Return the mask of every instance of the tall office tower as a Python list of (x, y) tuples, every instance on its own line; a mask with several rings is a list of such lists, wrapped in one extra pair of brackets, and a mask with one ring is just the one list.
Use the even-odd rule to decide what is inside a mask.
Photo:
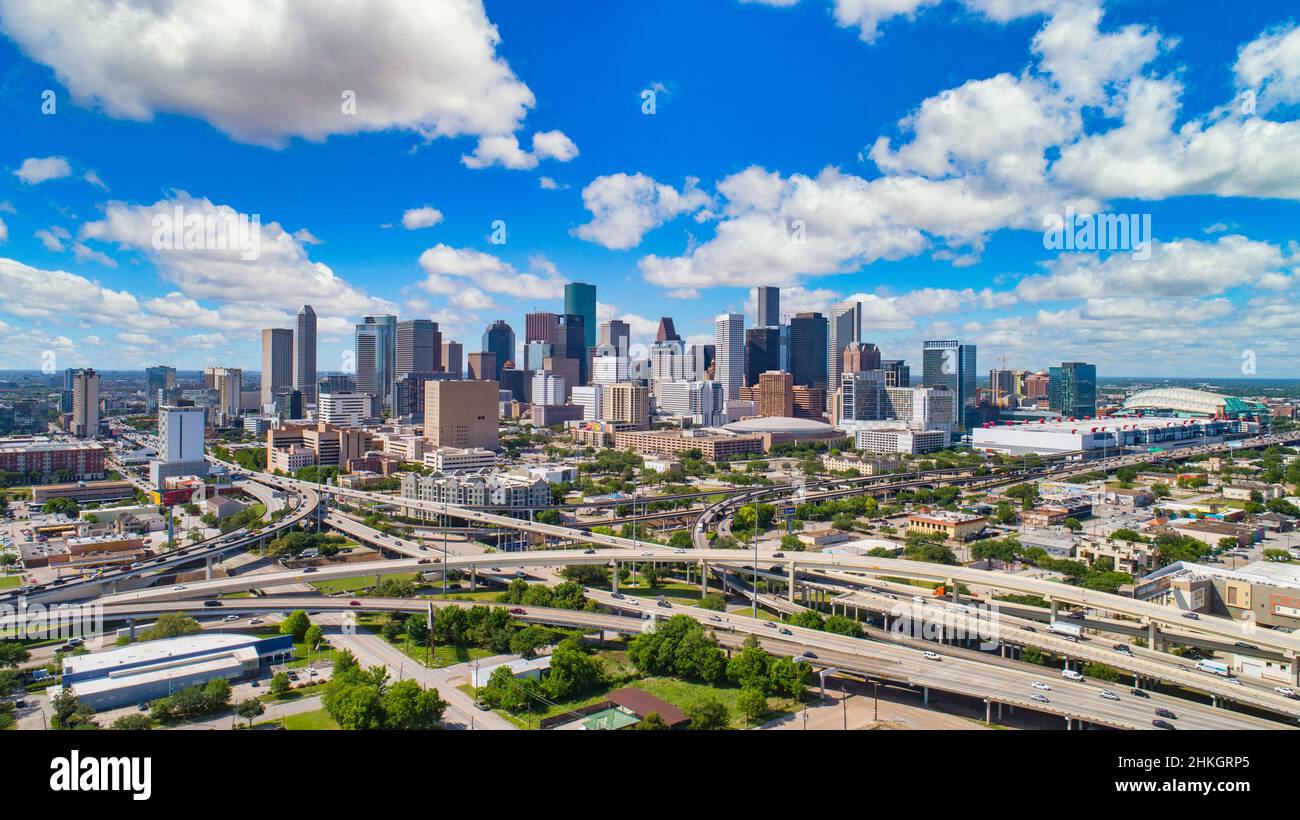
[(761, 286), (754, 289), (757, 307), (756, 312), (756, 327), (780, 327), (780, 291), (779, 287)]
[(586, 344), (586, 331), (584, 317), (576, 314), (565, 314), (557, 317), (556, 335), (553, 347), (553, 358), (574, 360), (578, 363), (577, 372), (578, 381), (569, 387), (589, 384), (588, 364), (589, 360), (589, 348)]
[(680, 342), (655, 342), (650, 349), (651, 379), (656, 382), (662, 382), (680, 380), (685, 377), (687, 361)]
[(790, 337), (789, 371), (794, 376), (794, 384), (826, 389), (828, 385), (828, 321), (820, 312), (802, 312), (792, 317), (789, 323)]
[[(396, 381), (394, 394), (395, 398), (394, 415), (398, 417), (412, 417), (412, 423), (421, 423), (424, 415), (425, 384), (432, 380), (449, 380), (451, 375), (444, 372), (422, 372), (416, 371), (405, 374)], [(340, 393), (355, 392), (355, 390), (339, 389)]]
[(397, 316), (386, 314), (363, 317), (363, 323), (355, 325), (355, 358), (358, 392), (367, 393), (375, 397), (375, 410), (377, 414), (382, 408), (392, 409), (394, 397)]
[(601, 346), (608, 346), (613, 348), (617, 355), (626, 356), (630, 345), (630, 324), (620, 320), (610, 320), (600, 323), (597, 344)]
[(500, 370), (509, 362), (513, 362), (516, 358), (515, 347), (516, 337), (514, 331), (505, 320), (498, 319), (491, 323), (483, 332), (481, 350), (495, 355), (494, 370), (488, 378), (500, 381)]
[(437, 321), (424, 319), (398, 321), (396, 328), (395, 359), (395, 380), (412, 372), (423, 373), (442, 371), (442, 353), (441, 335)]
[(159, 404), (160, 391), (170, 391), (175, 389), (177, 381), (175, 367), (159, 365), (146, 368), (146, 408), (151, 411), (157, 408)]
[(885, 389), (886, 405), (886, 417), (904, 422), (909, 429), (920, 431), (938, 429), (951, 433), (960, 419), (954, 391), (939, 387), (926, 387), (904, 388), (889, 387)]
[(463, 365), (463, 346), (458, 342), (449, 340), (442, 343), (442, 356), (443, 370), (456, 379), (462, 379), (464, 374)]
[(685, 377), (689, 380), (707, 380), (706, 373), (713, 360), (714, 345), (688, 344), (685, 349), (685, 364), (684, 369)]
[(524, 371), (534, 371), (541, 368), (544, 360), (554, 355), (554, 345), (548, 342), (538, 341), (531, 341), (524, 346)]
[(644, 429), (648, 426), (649, 416), (649, 391), (646, 387), (629, 382), (623, 382), (602, 387), (602, 420), (623, 424), (633, 425), (637, 429)]
[(1063, 362), (1060, 367), (1049, 368), (1048, 400), (1050, 410), (1072, 418), (1081, 418), (1096, 415), (1096, 365), (1079, 362)]
[(656, 336), (656, 342), (682, 341), (675, 329), (674, 323), (672, 317), (661, 317)]
[(527, 345), (536, 342), (552, 345), (555, 343), (558, 324), (558, 314), (547, 312), (534, 312), (525, 315), (525, 369), (536, 369), (540, 366), (541, 358), (533, 359)]
[(498, 370), (498, 364), (496, 354), (490, 351), (471, 352), (467, 358), (467, 367), (466, 378), (470, 380), (487, 381), (485, 380), (500, 381), (496, 377)]
[(95, 370), (87, 368), (75, 371), (72, 386), (73, 405), (72, 434), (80, 438), (91, 438), (97, 436), (99, 429), (99, 406), (100, 376)]
[(906, 387), (910, 386), (910, 367), (906, 364), (904, 360), (882, 360), (879, 367), (886, 372), (887, 386)]
[(991, 402), (996, 407), (1012, 407), (1016, 406), (1015, 400), (1016, 392), (1015, 375), (1014, 371), (1002, 369), (989, 370), (989, 390)]
[(844, 374), (882, 369), (882, 364), (880, 352), (876, 344), (855, 342), (848, 345), (844, 348), (841, 373)]
[(356, 380), (354, 376), (347, 374), (331, 374), (319, 377), (317, 384), (317, 394), (323, 393), (356, 392)]
[(756, 386), (751, 387), (744, 397), (757, 403), (758, 415), (766, 417), (790, 417), (794, 416), (793, 391), (793, 378), (791, 374), (781, 371), (771, 370), (760, 374)]
[(592, 382), (597, 385), (610, 384), (627, 380), (629, 364), (626, 356), (610, 355), (603, 355), (592, 358)]
[(957, 401), (957, 417), (959, 426), (963, 429), (967, 428), (966, 408), (976, 405), (976, 345), (962, 344), (958, 340), (931, 340), (923, 343), (923, 370), (922, 387), (946, 387), (955, 393)]
[(68, 368), (63, 371), (63, 390), (68, 391), (72, 391), (74, 387), (76, 375), (79, 371), (75, 368)]
[(718, 427), (727, 424), (727, 416), (721, 383), (714, 381), (681, 380), (683, 381), (667, 382), (659, 386), (661, 396), (657, 402), (658, 411), (664, 415), (687, 419), (695, 426), (708, 427)]
[(302, 393), (304, 401), (314, 404), (316, 400), (317, 326), (317, 317), (311, 305), (303, 305), (297, 315), (296, 333), (294, 337), (293, 358), (293, 387)]
[(596, 312), (596, 285), (572, 282), (564, 286), (564, 310), (565, 314), (582, 316), (584, 323), (584, 350), (595, 346), (597, 329)]
[(181, 463), (204, 463), (205, 419), (205, 412), (202, 407), (165, 405), (159, 409), (158, 426), (159, 447), (158, 452), (159, 460), (169, 464)]
[[(205, 388), (217, 391), (218, 400), (217, 409), (223, 423), (236, 418), (239, 414), (241, 405), (242, 383), (242, 368), (210, 367), (203, 370)], [(214, 425), (217, 420), (213, 419)]]
[(715, 320), (715, 380), (723, 384), (725, 400), (738, 399), (744, 379), (745, 351), (744, 346), (744, 314), (725, 313), (717, 316)]
[(746, 375), (745, 384), (750, 386), (758, 384), (761, 374), (770, 371), (777, 371), (781, 369), (780, 342), (780, 331), (779, 327), (760, 326), (745, 330), (745, 369)]
[(424, 436), (434, 447), (481, 448), (493, 450), (499, 449), (499, 384), (493, 381), (466, 381), (439, 380), (426, 382)]
[(842, 370), (844, 349), (849, 345), (859, 343), (861, 337), (862, 309), (861, 301), (847, 301), (832, 306), (829, 311), (828, 334), (828, 385), (838, 385)]
[(276, 389), (293, 386), (293, 330), (286, 328), (270, 328), (262, 330), (261, 401), (264, 405), (273, 402)]
[(565, 405), (566, 389), (566, 379), (562, 376), (553, 374), (546, 371), (536, 371), (532, 378), (531, 392), (533, 404), (546, 405)]

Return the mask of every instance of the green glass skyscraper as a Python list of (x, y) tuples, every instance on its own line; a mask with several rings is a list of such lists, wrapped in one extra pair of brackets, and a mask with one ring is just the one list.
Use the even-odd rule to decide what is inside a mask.
[[(584, 326), (584, 337), (585, 347), (588, 351), (596, 345), (597, 324), (596, 319), (596, 285), (572, 282), (565, 285), (564, 294), (564, 314), (583, 316)], [(581, 358), (586, 359), (585, 352)]]

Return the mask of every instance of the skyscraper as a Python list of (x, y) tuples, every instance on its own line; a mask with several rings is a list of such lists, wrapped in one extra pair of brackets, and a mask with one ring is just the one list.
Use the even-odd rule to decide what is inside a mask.
[(206, 388), (217, 391), (218, 397), (217, 418), (211, 419), (215, 425), (218, 421), (227, 424), (239, 416), (242, 388), (242, 368), (211, 367), (204, 369), (204, 383)]
[(75, 370), (72, 386), (73, 402), (72, 435), (81, 438), (93, 438), (99, 433), (99, 395), (100, 375), (92, 369)]
[(745, 369), (746, 375), (745, 384), (749, 386), (758, 385), (761, 374), (770, 371), (779, 371), (781, 362), (780, 349), (780, 331), (778, 327), (760, 326), (745, 330), (745, 352), (746, 360)]
[(661, 317), (656, 336), (656, 342), (681, 341), (680, 337), (676, 331), (672, 317)]
[(462, 379), (464, 374), (463, 363), (463, 346), (458, 342), (451, 340), (442, 342), (442, 359), (444, 371), (455, 379)]
[(792, 317), (790, 321), (790, 340), (789, 371), (793, 376), (794, 384), (819, 388), (826, 390), (828, 386), (828, 323), (826, 317), (816, 312), (802, 312)]
[(780, 323), (780, 289), (776, 287), (761, 286), (754, 289), (757, 307), (756, 314), (756, 327), (778, 327)]
[(261, 404), (265, 405), (273, 402), (277, 390), (281, 388), (292, 388), (294, 379), (293, 354), (294, 333), (292, 329), (284, 328), (268, 328), (262, 330)]
[(177, 381), (175, 367), (159, 365), (146, 368), (146, 380), (147, 384), (146, 407), (151, 411), (157, 408), (159, 404), (160, 391), (170, 391), (175, 389)]
[(862, 305), (857, 301), (847, 301), (831, 307), (829, 313), (828, 336), (828, 385), (838, 385), (843, 365), (843, 350), (850, 344), (859, 343), (861, 336)]
[(848, 345), (843, 349), (841, 374), (871, 371), (883, 368), (879, 347), (873, 344), (856, 342)]
[(438, 323), (427, 319), (415, 319), (398, 322), (396, 329), (395, 356), (395, 381), (412, 372), (420, 373), (437, 372), (442, 370), (442, 344)]
[(375, 397), (375, 411), (378, 415), (381, 408), (392, 408), (395, 379), (396, 339), (396, 317), (392, 315), (364, 316), (363, 323), (355, 325), (355, 343), (357, 387), (358, 392), (367, 393)]
[(1048, 397), (1049, 408), (1067, 417), (1080, 418), (1096, 415), (1096, 365), (1079, 362), (1063, 362), (1060, 367), (1049, 367)]
[(301, 392), (304, 401), (315, 404), (316, 398), (317, 326), (317, 316), (310, 305), (303, 305), (297, 316), (297, 324), (293, 350), (293, 387)]
[(491, 323), (483, 333), (481, 351), (495, 354), (494, 371), (489, 375), (480, 374), (478, 378), (488, 378), (499, 381), (501, 371), (507, 362), (512, 362), (516, 359), (515, 350), (516, 337), (513, 330), (505, 320), (498, 319)]
[(576, 361), (577, 382), (569, 385), (570, 387), (589, 384), (588, 364), (589, 360), (589, 347), (586, 343), (586, 331), (584, 317), (576, 314), (565, 314), (557, 317), (556, 333), (552, 353), (553, 357), (559, 359), (567, 358)]
[(622, 320), (610, 320), (600, 323), (597, 345), (613, 347), (618, 355), (626, 356), (630, 343), (630, 325)]
[(956, 414), (958, 425), (964, 429), (967, 425), (965, 409), (976, 404), (976, 345), (962, 344), (958, 340), (933, 340), (923, 342), (922, 387), (945, 387), (954, 392), (956, 399)]
[(564, 310), (565, 314), (582, 316), (584, 323), (584, 351), (595, 346), (597, 326), (596, 315), (596, 285), (572, 282), (566, 284), (564, 288)]
[(717, 316), (715, 320), (715, 380), (722, 383), (725, 397), (729, 401), (738, 398), (744, 379), (745, 356), (744, 341), (744, 315), (736, 313), (725, 313)]

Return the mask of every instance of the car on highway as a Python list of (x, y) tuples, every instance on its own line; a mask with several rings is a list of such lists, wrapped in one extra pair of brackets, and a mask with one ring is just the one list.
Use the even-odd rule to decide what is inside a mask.
[(1120, 698), (1117, 694), (1112, 691), (1103, 689), (1099, 693), (1100, 697), (1104, 699), (1116, 701), (1120, 700)]
[(424, 565), (433, 563), (432, 559), (426, 558), (417, 560), (417, 564)]
[(259, 618), (254, 618), (249, 621), (250, 625), (258, 625), (264, 623), (263, 619)]
[(1167, 721), (1160, 719), (1156, 719), (1152, 721), (1152, 725), (1157, 728), (1167, 730), (1176, 730), (1175, 726)]
[(1191, 620), (1199, 620), (1199, 615), (1194, 612), (1184, 612), (1181, 617)]
[(317, 571), (317, 567), (307, 567), (302, 570), (304, 574), (305, 573), (313, 573)]
[(1146, 691), (1139, 688), (1134, 687), (1129, 690), (1131, 695), (1142, 698), (1150, 698), (1150, 695)]
[(1085, 617), (1085, 613), (1079, 610), (1075, 610), (1067, 613), (1067, 617), (1074, 619), (1082, 619)]
[(776, 624), (770, 621), (764, 621), (763, 626), (770, 628), (776, 628)]
[(936, 653), (928, 650), (923, 652), (923, 657), (927, 660), (936, 661), (940, 661), (941, 657)]
[(671, 603), (665, 600), (661, 600), (657, 601), (657, 606), (664, 608), (671, 608)]
[(358, 600), (350, 600), (348, 605), (352, 607), (360, 607), (362, 603)]
[(1252, 650), (1256, 650), (1259, 648), (1252, 644), (1242, 641), (1235, 641), (1234, 646), (1239, 648)]
[(717, 615), (710, 615), (707, 619), (713, 622), (721, 622), (722, 619)]
[(1047, 684), (1043, 682), (1039, 681), (1034, 681), (1030, 684), (1033, 688), (1046, 691), (1050, 691), (1051, 687)]
[(182, 584), (178, 584), (173, 587), (173, 591), (179, 591), (187, 589), (186, 585)]
[(595, 554), (596, 550), (590, 548), (585, 550), (584, 549), (584, 554)]
[(611, 597), (617, 600), (623, 600), (625, 597), (623, 593), (616, 592), (611, 593)]
[(1241, 686), (1245, 686), (1240, 679), (1236, 677), (1229, 676), (1224, 678), (1224, 682), (1230, 684)]
[(793, 635), (792, 631), (784, 627), (780, 627), (778, 630), (779, 633), (785, 635)]
[(486, 703), (482, 701), (476, 701), (475, 706), (478, 710), (483, 711), (490, 711), (491, 707)]
[(1083, 676), (1079, 672), (1069, 669), (1063, 669), (1061, 673), (1063, 678), (1073, 681), (1083, 681)]
[(218, 600), (213, 599), (203, 601), (203, 607), (218, 607), (222, 606), (222, 602)]
[(1033, 693), (1030, 697), (1030, 699), (1036, 702), (1045, 703), (1049, 703), (1050, 701), (1047, 697), (1039, 693)]
[(1156, 708), (1154, 712), (1158, 717), (1172, 719), (1176, 719), (1176, 714), (1170, 710), (1163, 708)]
[(510, 614), (521, 615), (526, 613), (526, 609), (519, 607), (515, 607), (510, 609), (509, 610)]
[(1022, 630), (1028, 632), (1037, 632), (1036, 627), (1026, 625), (1022, 627)]
[(1131, 655), (1131, 647), (1127, 644), (1116, 644), (1111, 648), (1116, 652)]

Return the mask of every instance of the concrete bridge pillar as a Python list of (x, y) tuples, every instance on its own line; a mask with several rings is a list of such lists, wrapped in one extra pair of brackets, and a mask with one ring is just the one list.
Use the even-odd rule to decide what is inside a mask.
[(205, 559), (205, 576), (206, 580), (212, 580), (212, 555), (207, 555)]
[(788, 599), (789, 603), (795, 603), (795, 591), (796, 579), (795, 566), (793, 562), (788, 564)]
[(130, 618), (132, 619), (128, 619), (128, 635), (133, 642), (136, 638), (136, 622), (134, 618)]
[(470, 591), (473, 592), (476, 590), (477, 574), (476, 565), (470, 565)]
[(613, 562), (612, 581), (612, 591), (617, 594), (619, 590), (619, 563), (615, 561)]
[(929, 690), (928, 686), (923, 686), (923, 704), (928, 706), (929, 702)]
[(700, 588), (701, 600), (708, 594), (708, 567), (706, 561), (700, 561)]

